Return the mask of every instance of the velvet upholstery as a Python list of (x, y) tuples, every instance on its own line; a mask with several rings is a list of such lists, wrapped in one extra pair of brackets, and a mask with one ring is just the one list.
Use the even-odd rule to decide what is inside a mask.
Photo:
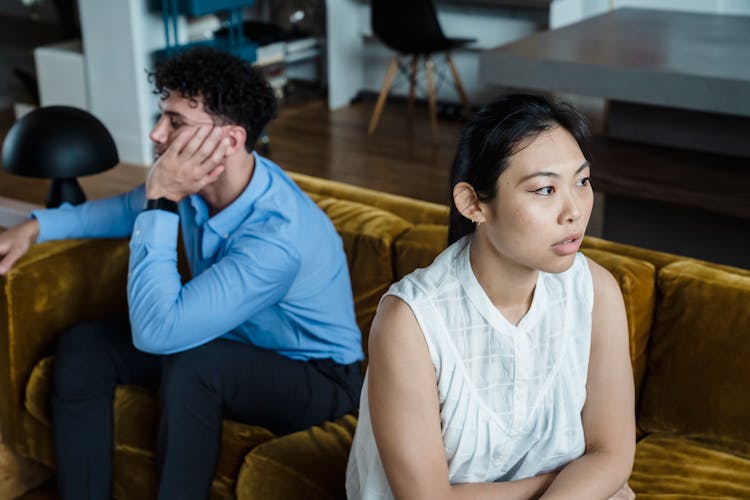
[(127, 242), (122, 240), (70, 240), (36, 245), (0, 280), (0, 396), (0, 418), (3, 442), (27, 456), (27, 444), (40, 438), (27, 435), (22, 424), (26, 386), (33, 368), (41, 358), (52, 353), (57, 333), (81, 320), (109, 317), (126, 314), (125, 286), (128, 254)]
[(664, 252), (661, 252), (626, 244), (610, 241), (595, 237), (587, 236), (583, 240), (582, 249), (584, 251), (589, 248), (602, 250), (613, 253), (651, 262), (655, 267), (657, 271), (667, 265), (677, 261), (690, 261), (701, 264), (719, 270), (723, 270), (735, 274), (750, 276), (750, 270), (701, 260)]
[(317, 202), (333, 222), (343, 242), (351, 277), (358, 325), (363, 335), (363, 346), (366, 351), (367, 335), (380, 298), (392, 281), (394, 264), (391, 246), (396, 238), (412, 226), (407, 221), (389, 212), (359, 203), (331, 198), (324, 198)]
[[(629, 324), (630, 354), (640, 403), (638, 413), (639, 441), (631, 483), (640, 499), (713, 498), (748, 498), (750, 447), (750, 401), (745, 386), (750, 377), (746, 363), (750, 325), (750, 272), (603, 240), (586, 237), (581, 250), (612, 273), (622, 290)], [(62, 330), (82, 320), (116, 316), (126, 312), (125, 289), (128, 249), (126, 240), (72, 240), (35, 245), (7, 276), (0, 278), (0, 424), (4, 441), (19, 453), (54, 467), (49, 400), (55, 336)], [(357, 319), (366, 345), (369, 326), (382, 293), (394, 282), (417, 267), (425, 267), (447, 244), (447, 207), (297, 174), (291, 174), (332, 220), (341, 236), (351, 274)], [(219, 466), (213, 483), (212, 498), (268, 499), (312, 498), (325, 499), (343, 498), (344, 472), (357, 417), (353, 414), (287, 436), (276, 436), (262, 428), (225, 420)], [(122, 385), (115, 392), (114, 492), (116, 498), (146, 500), (155, 496), (157, 481), (154, 450), (158, 401), (146, 388)]]
[(658, 279), (659, 301), (649, 351), (649, 365), (639, 421), (644, 431), (672, 433), (710, 441), (714, 447), (750, 458), (750, 399), (748, 389), (750, 379), (750, 277), (715, 269), (697, 262), (686, 261), (672, 263), (661, 270)]
[(292, 499), (299, 498), (322, 500), (346, 499), (343, 480), (345, 474), (347, 459), (357, 421), (355, 415), (347, 415), (334, 422), (329, 422), (270, 441), (259, 446), (246, 456), (237, 484), (238, 497), (251, 499), (282, 498)]
[(630, 480), (630, 485), (637, 494), (637, 500), (716, 499), (750, 499), (750, 460), (736, 455), (715, 449), (709, 444), (667, 434), (654, 434), (640, 441), (636, 448), (635, 464)]
[(297, 173), (289, 173), (293, 180), (307, 193), (325, 197), (351, 201), (378, 208), (395, 214), (413, 224), (444, 224), (448, 217), (448, 207), (443, 205), (433, 203), (359, 187), (339, 182), (319, 178)]
[(447, 239), (448, 229), (445, 224), (419, 224), (412, 228), (399, 238), (395, 245), (396, 258), (395, 279), (397, 281), (414, 270), (429, 266), (437, 255), (447, 247)]

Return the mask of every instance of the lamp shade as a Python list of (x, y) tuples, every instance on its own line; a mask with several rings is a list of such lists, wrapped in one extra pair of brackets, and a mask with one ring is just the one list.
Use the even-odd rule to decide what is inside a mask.
[[(2, 151), (2, 163), (5, 170), (11, 173), (22, 176), (69, 180), (77, 185), (63, 188), (61, 193), (51, 194), (48, 198), (48, 206), (54, 206), (66, 201), (76, 204), (85, 201), (85, 197), (75, 181), (75, 177), (99, 173), (114, 167), (119, 161), (114, 141), (105, 126), (95, 117), (84, 110), (67, 106), (49, 106), (36, 109), (23, 117), (12, 126), (4, 141)], [(59, 189), (61, 183), (53, 181), (53, 189)]]

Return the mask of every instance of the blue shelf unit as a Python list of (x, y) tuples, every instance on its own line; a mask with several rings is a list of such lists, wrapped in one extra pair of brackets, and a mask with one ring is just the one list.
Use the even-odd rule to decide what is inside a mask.
[[(235, 55), (251, 62), (256, 61), (256, 44), (245, 38), (243, 31), (243, 8), (253, 5), (256, 0), (161, 0), (161, 7), (165, 33), (166, 47), (155, 52), (154, 56), (157, 61), (170, 56), (179, 51), (198, 46), (209, 46)], [(226, 11), (228, 15), (227, 30), (227, 36), (209, 40), (180, 44), (178, 36), (178, 15), (195, 16), (201, 16)]]

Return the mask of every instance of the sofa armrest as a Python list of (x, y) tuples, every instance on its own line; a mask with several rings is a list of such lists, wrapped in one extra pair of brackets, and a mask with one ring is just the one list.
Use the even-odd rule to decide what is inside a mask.
[(103, 239), (99, 240), (63, 240), (34, 245), (24, 257), (18, 261), (5, 277), (0, 277), (0, 388), (0, 433), (4, 442), (16, 450), (21, 439), (21, 418), (23, 414), (25, 387), (34, 365), (45, 356), (53, 352), (56, 337), (63, 330), (81, 321), (123, 315), (127, 313), (126, 286), (129, 247), (126, 239)]

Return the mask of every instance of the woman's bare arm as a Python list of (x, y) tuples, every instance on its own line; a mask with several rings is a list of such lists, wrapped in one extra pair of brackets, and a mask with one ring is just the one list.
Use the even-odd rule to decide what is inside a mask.
[(629, 355), (627, 321), (622, 297), (618, 284), (609, 272), (589, 259), (594, 285), (594, 305), (592, 319), (591, 347), (587, 381), (587, 396), (582, 415), (586, 446), (585, 454), (562, 469), (543, 497), (551, 499), (566, 498), (606, 499), (616, 494), (627, 480), (632, 469), (635, 446), (634, 385)]

